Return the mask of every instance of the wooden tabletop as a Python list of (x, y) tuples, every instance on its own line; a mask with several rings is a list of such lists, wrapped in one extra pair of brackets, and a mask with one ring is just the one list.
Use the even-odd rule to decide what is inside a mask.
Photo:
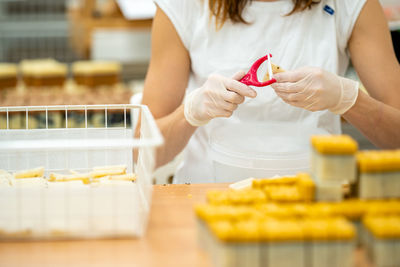
[[(205, 192), (210, 189), (227, 188), (222, 184), (210, 184), (206, 185), (158, 185), (154, 186), (153, 198), (147, 234), (143, 238), (128, 240), (107, 240), (36, 242), (14, 242), (0, 243), (0, 266), (12, 267), (17, 266), (41, 267), (54, 266), (58, 267), (73, 266), (97, 267), (108, 266), (117, 267), (121, 266), (140, 267), (155, 266), (170, 267), (186, 267), (190, 266), (211, 267), (208, 257), (197, 245), (195, 218), (193, 210), (193, 204), (205, 201)], [(357, 267), (369, 267), (362, 250), (356, 250), (355, 255)]]

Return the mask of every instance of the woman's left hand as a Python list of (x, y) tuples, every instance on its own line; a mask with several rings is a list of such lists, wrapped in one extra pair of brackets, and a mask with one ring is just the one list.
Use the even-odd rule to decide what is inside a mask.
[(281, 97), (286, 103), (312, 111), (316, 111), (328, 109), (335, 114), (342, 114), (349, 110), (355, 103), (358, 95), (359, 86), (358, 82), (342, 77), (319, 68), (311, 67), (304, 67), (299, 69), (276, 74), (273, 77), (278, 81), (271, 85), (279, 97)]

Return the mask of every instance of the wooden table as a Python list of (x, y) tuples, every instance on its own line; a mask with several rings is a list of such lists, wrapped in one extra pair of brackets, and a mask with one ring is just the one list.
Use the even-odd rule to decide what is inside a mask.
[[(142, 267), (152, 266), (156, 267), (197, 267), (211, 267), (208, 257), (203, 251), (198, 248), (197, 242), (193, 204), (205, 201), (205, 192), (210, 189), (227, 188), (222, 184), (210, 184), (206, 185), (160, 185), (154, 186), (153, 199), (147, 234), (144, 238), (133, 240), (102, 240), (80, 241), (32, 242), (16, 242), (0, 243), (0, 266), (14, 267), (25, 266), (53, 267), (74, 266), (97, 267), (108, 266), (117, 267), (121, 266)], [(369, 267), (362, 250), (356, 250), (355, 255), (357, 267)]]

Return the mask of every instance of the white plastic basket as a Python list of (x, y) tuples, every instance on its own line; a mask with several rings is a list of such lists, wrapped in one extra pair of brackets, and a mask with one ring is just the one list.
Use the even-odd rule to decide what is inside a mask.
[[(0, 186), (0, 240), (17, 239), (48, 239), (122, 237), (141, 237), (145, 232), (151, 199), (152, 187), (152, 174), (155, 164), (155, 148), (164, 141), (147, 106), (140, 105), (89, 105), (85, 106), (0, 107), (0, 112), (6, 119), (6, 129), (0, 129), (0, 168), (12, 173), (41, 166), (45, 168), (46, 178), (51, 172), (67, 173), (71, 170), (79, 172), (89, 172), (94, 166), (127, 165), (127, 172), (135, 172), (137, 176), (136, 182), (122, 185), (117, 183), (105, 186), (83, 185), (60, 183), (56, 186)], [(26, 119), (26, 129), (10, 129), (10, 118), (15, 112)], [(68, 119), (73, 112), (78, 112), (85, 119), (82, 128), (69, 128)], [(123, 112), (124, 120), (119, 127), (110, 127), (108, 117), (115, 111)], [(129, 125), (138, 125), (129, 121), (130, 113), (141, 114), (140, 138), (134, 137), (135, 129)], [(104, 125), (91, 128), (88, 118), (92, 112), (103, 115)], [(41, 129), (30, 129), (29, 123), (33, 116), (45, 119), (45, 127)], [(56, 114), (62, 115), (64, 127), (49, 128), (49, 119)], [(135, 161), (132, 151), (138, 149), (138, 157)]]

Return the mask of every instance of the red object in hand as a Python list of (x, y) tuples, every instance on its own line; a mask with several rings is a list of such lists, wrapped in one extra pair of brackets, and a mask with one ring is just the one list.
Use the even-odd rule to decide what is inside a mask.
[[(256, 61), (253, 64), (248, 72), (240, 81), (244, 84), (249, 86), (262, 87), (270, 85), (276, 82), (276, 78), (271, 78), (270, 80), (263, 82), (258, 81), (257, 72), (262, 63), (263, 63), (271, 58), (272, 56), (271, 54), (267, 54), (267, 55), (260, 58)], [(269, 60), (268, 64), (271, 64)]]

